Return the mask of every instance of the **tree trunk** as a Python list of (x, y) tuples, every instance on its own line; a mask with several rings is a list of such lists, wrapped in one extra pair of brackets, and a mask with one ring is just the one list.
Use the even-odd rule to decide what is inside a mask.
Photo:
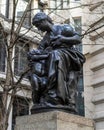
[(2, 126), (2, 130), (7, 130), (8, 126), (8, 122), (9, 114), (8, 113), (10, 113), (10, 109), (9, 112), (8, 111), (8, 106), (9, 106), (8, 102), (8, 98), (9, 90), (8, 92), (9, 87), (12, 87), (14, 83), (13, 75), (12, 64), (12, 58), (13, 48), (10, 48), (10, 50), (8, 46), (7, 51), (8, 49), (7, 60), (7, 68), (6, 75), (6, 79), (3, 92), (3, 112), (4, 112), (2, 117), (3, 119)]

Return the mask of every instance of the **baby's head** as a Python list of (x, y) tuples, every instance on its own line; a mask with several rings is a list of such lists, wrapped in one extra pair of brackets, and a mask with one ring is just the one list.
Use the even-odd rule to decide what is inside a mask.
[(62, 30), (62, 35), (67, 36), (65, 37), (74, 36), (74, 29), (69, 25), (65, 24), (64, 27), (63, 32)]

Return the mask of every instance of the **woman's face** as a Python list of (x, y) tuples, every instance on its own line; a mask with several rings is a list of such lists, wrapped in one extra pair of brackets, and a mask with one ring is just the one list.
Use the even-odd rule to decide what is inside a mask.
[(35, 22), (35, 26), (39, 29), (38, 30), (44, 31), (43, 32), (47, 31), (48, 27), (49, 29), (48, 22), (47, 20), (41, 20), (36, 23)]

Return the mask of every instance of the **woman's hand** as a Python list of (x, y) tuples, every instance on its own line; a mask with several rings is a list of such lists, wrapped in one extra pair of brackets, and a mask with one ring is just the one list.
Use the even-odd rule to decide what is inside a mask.
[(52, 37), (51, 38), (51, 43), (50, 43), (52, 47), (58, 46), (61, 45), (61, 40), (62, 36), (60, 35)]
[(61, 38), (61, 35), (56, 35), (58, 36), (52, 36), (50, 37), (51, 41), (51, 42), (56, 41), (56, 40)]

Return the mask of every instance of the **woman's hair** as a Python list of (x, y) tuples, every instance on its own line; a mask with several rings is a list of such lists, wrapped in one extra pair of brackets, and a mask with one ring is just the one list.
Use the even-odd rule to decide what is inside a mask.
[(40, 21), (42, 20), (46, 20), (51, 23), (53, 24), (52, 21), (52, 19), (47, 15), (43, 12), (38, 12), (40, 13), (37, 13), (34, 17), (32, 21), (33, 26), (34, 25)]

